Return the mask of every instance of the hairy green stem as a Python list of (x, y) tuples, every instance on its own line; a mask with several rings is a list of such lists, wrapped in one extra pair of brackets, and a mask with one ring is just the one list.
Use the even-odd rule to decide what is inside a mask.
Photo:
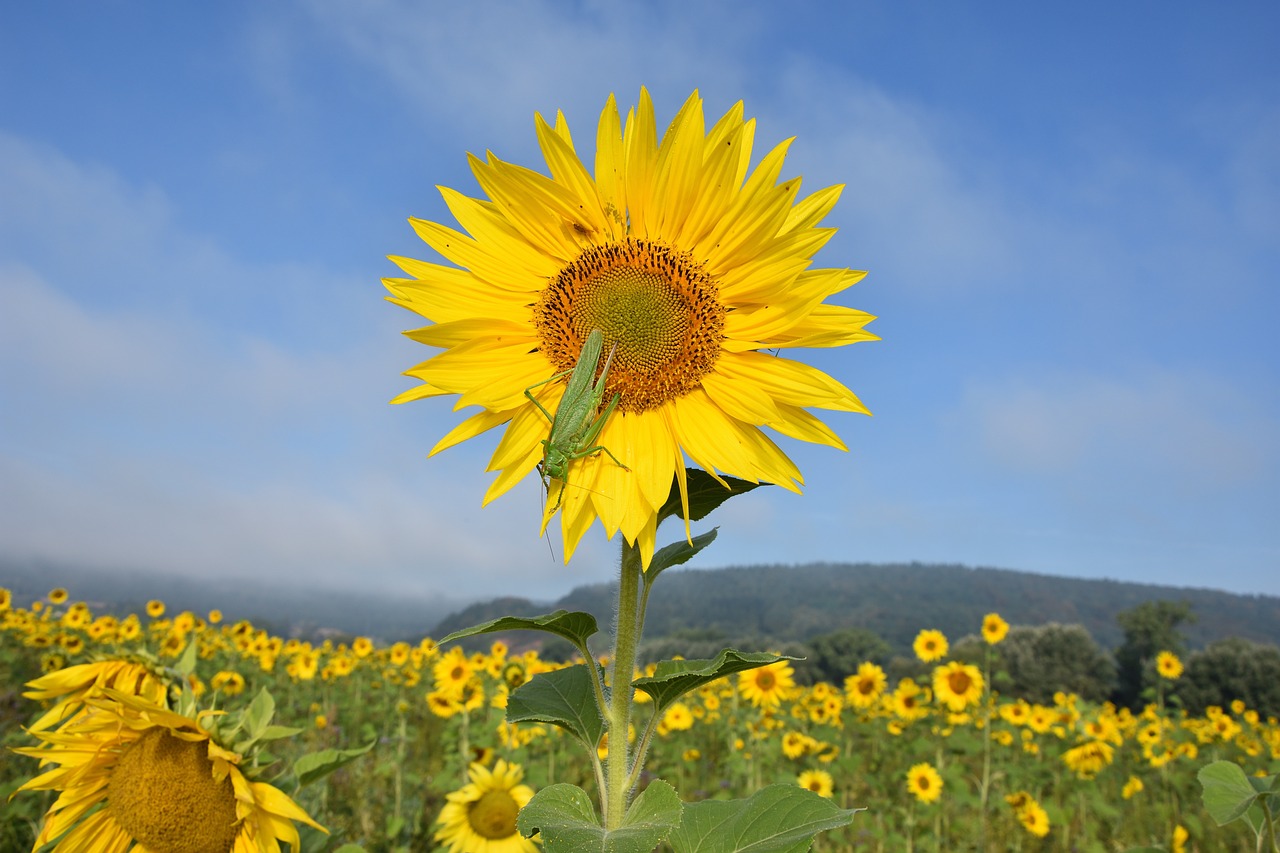
[(619, 588), (618, 610), (616, 615), (614, 655), (610, 663), (610, 693), (607, 714), (609, 738), (606, 762), (605, 830), (614, 830), (621, 826), (626, 813), (630, 791), (628, 778), (630, 774), (628, 734), (632, 699), (631, 681), (634, 671), (641, 628), (639, 620), (639, 587), (643, 570), (639, 550), (623, 538)]

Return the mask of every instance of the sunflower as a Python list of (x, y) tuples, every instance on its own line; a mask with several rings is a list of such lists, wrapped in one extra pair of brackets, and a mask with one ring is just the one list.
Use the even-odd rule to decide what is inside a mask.
[(797, 781), (798, 785), (823, 797), (832, 798), (834, 791), (833, 778), (830, 773), (822, 770), (808, 770), (799, 774)]
[(58, 587), (53, 589), (48, 593), (47, 598), (51, 604), (58, 605), (64, 603), (68, 600), (69, 594), (66, 588)]
[(1009, 624), (997, 613), (988, 613), (984, 618), (981, 631), (984, 639), (988, 644), (995, 645), (1004, 640), (1009, 630)]
[(1016, 816), (1024, 828), (1031, 834), (1037, 837), (1044, 837), (1050, 832), (1050, 822), (1047, 812), (1030, 794), (1024, 791), (1019, 791), (1014, 794), (1008, 795), (1005, 799), (1014, 810)]
[(523, 768), (499, 758), (491, 772), (479, 763), (472, 763), (468, 771), (470, 782), (457, 791), (448, 794), (446, 803), (436, 821), (443, 826), (433, 837), (445, 845), (451, 853), (532, 853), (538, 849), (534, 842), (521, 836), (517, 829), (516, 820), (519, 812), (533, 796), (534, 792), (529, 786), (522, 784)]
[(982, 697), (984, 686), (984, 680), (979, 668), (955, 660), (935, 669), (933, 677), (934, 693), (939, 702), (946, 704), (951, 711), (958, 712), (978, 702)]
[(930, 803), (939, 799), (942, 791), (942, 780), (936, 769), (928, 763), (921, 763), (913, 766), (909, 769), (907, 776), (907, 789), (921, 802)]
[(293, 821), (301, 821), (322, 830), (290, 797), (271, 785), (247, 779), (239, 768), (242, 756), (216, 743), (202, 721), (216, 712), (202, 712), (193, 719), (108, 688), (87, 701), (94, 711), (80, 716), (53, 733), (37, 733), (44, 745), (14, 750), (58, 766), (25, 783), (19, 790), (56, 790), (62, 792), (47, 814), (36, 847), (57, 840), (51, 853), (69, 853), (80, 850), (121, 851), (136, 849), (190, 853), (215, 850), (231, 853), (264, 853), (278, 849), (281, 839), (299, 850), (299, 836)]
[(108, 688), (127, 694), (141, 697), (154, 705), (165, 705), (168, 686), (164, 679), (157, 674), (157, 670), (141, 662), (121, 659), (108, 659), (59, 669), (27, 683), (28, 691), (22, 695), (33, 700), (57, 700), (55, 705), (28, 728), (31, 733), (39, 733), (68, 719), (82, 710), (87, 699)]
[(856, 673), (847, 677), (844, 682), (845, 694), (850, 704), (859, 709), (872, 707), (884, 693), (887, 683), (886, 675), (881, 667), (871, 662), (863, 662), (858, 668)]
[(549, 426), (545, 412), (557, 411), (566, 381), (547, 381), (572, 370), (591, 331), (600, 329), (610, 358), (605, 393), (619, 401), (594, 442), (610, 451), (572, 460), (564, 481), (552, 481), (543, 527), (559, 506), (566, 563), (594, 518), (600, 518), (609, 537), (621, 530), (626, 541), (638, 545), (646, 567), (653, 553), (657, 515), (676, 482), (688, 518), (685, 459), (704, 470), (799, 491), (801, 472), (760, 427), (794, 438), (846, 449), (842, 441), (806, 408), (867, 413), (853, 392), (815, 368), (763, 352), (785, 348), (838, 346), (876, 338), (864, 329), (871, 315), (824, 301), (860, 280), (865, 273), (841, 269), (809, 269), (812, 256), (835, 232), (817, 225), (834, 205), (843, 187), (826, 188), (798, 201), (799, 178), (778, 182), (788, 143), (780, 144), (749, 172), (755, 126), (738, 103), (707, 132), (701, 97), (691, 94), (659, 142), (650, 95), (644, 89), (624, 125), (611, 95), (597, 125), (594, 175), (581, 163), (562, 114), (552, 126), (536, 115), (536, 131), (551, 177), (503, 161), (492, 154), (469, 161), (486, 200), (441, 188), (446, 203), (466, 233), (431, 222), (411, 220), (418, 236), (455, 267), (391, 257), (411, 277), (385, 279), (392, 301), (434, 322), (407, 334), (416, 341), (446, 350), (405, 373), (423, 382), (393, 399), (393, 403), (457, 393), (457, 405), (482, 408), (436, 443), (432, 454), (505, 424), (488, 468), (499, 473), (485, 495), (485, 504), (506, 492), (542, 462)]
[(946, 657), (949, 647), (948, 642), (944, 634), (940, 631), (932, 629), (926, 629), (919, 632), (913, 644), (914, 652), (920, 660), (927, 663)]
[(739, 690), (743, 698), (758, 707), (776, 708), (794, 686), (793, 669), (787, 661), (783, 660), (771, 664), (753, 669), (739, 674)]
[(163, 601), (157, 600), (149, 600), (146, 605), (146, 614), (153, 619), (157, 619), (164, 615), (166, 607)]
[(1173, 652), (1167, 651), (1161, 651), (1156, 658), (1156, 670), (1160, 677), (1169, 680), (1175, 680), (1181, 677), (1183, 670), (1183, 665), (1179, 658)]

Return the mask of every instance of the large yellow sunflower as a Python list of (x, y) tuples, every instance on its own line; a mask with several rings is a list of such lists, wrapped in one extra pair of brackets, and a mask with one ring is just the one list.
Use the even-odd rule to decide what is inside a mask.
[(776, 708), (791, 692), (795, 685), (793, 677), (794, 670), (785, 659), (770, 664), (739, 673), (738, 678), (738, 686), (743, 698), (757, 707)]
[(518, 832), (516, 822), (519, 811), (532, 799), (534, 792), (529, 786), (522, 784), (523, 768), (499, 759), (491, 771), (478, 762), (469, 767), (469, 783), (459, 790), (447, 795), (447, 802), (437, 820), (441, 827), (434, 837), (448, 848), (451, 853), (534, 853), (538, 849), (535, 843)]
[(794, 347), (832, 347), (876, 338), (864, 329), (872, 315), (824, 301), (865, 276), (849, 269), (809, 269), (812, 256), (835, 232), (817, 225), (835, 204), (843, 187), (829, 187), (797, 201), (800, 179), (779, 180), (788, 141), (777, 146), (750, 170), (755, 125), (737, 104), (707, 132), (698, 93), (691, 94), (659, 142), (651, 100), (644, 89), (624, 123), (611, 95), (597, 125), (594, 174), (581, 163), (562, 114), (552, 126), (537, 115), (536, 129), (550, 177), (496, 158), (469, 158), (485, 200), (440, 188), (463, 231), (412, 219), (417, 235), (454, 266), (392, 257), (410, 277), (385, 279), (392, 301), (428, 318), (434, 325), (406, 333), (414, 340), (446, 350), (406, 372), (423, 383), (394, 398), (393, 403), (457, 393), (457, 407), (481, 407), (436, 444), (433, 454), (501, 425), (506, 427), (488, 466), (497, 473), (484, 502), (504, 494), (541, 462), (550, 427), (546, 417), (524, 394), (528, 388), (547, 412), (556, 412), (566, 383), (546, 379), (574, 368), (589, 332), (599, 328), (612, 355), (605, 392), (619, 402), (595, 441), (623, 464), (603, 452), (572, 461), (564, 482), (552, 481), (543, 526), (559, 507), (566, 562), (595, 518), (639, 547), (646, 567), (653, 553), (657, 513), (676, 482), (687, 510), (686, 459), (704, 470), (799, 491), (801, 472), (760, 427), (794, 438), (844, 449), (844, 443), (806, 408), (867, 413), (855, 394), (812, 366), (764, 352)]
[(202, 720), (214, 712), (203, 712), (193, 719), (107, 688), (85, 702), (90, 709), (56, 731), (37, 733), (43, 745), (14, 751), (60, 766), (42, 773), (17, 790), (60, 790), (60, 795), (49, 810), (35, 847), (57, 840), (51, 853), (91, 850), (106, 853), (140, 850), (197, 853), (216, 850), (231, 853), (278, 853), (281, 839), (300, 850), (295, 820), (320, 828), (292, 799), (270, 784), (248, 780), (238, 766), (242, 756), (215, 743)]
[(943, 703), (953, 712), (959, 712), (981, 700), (984, 688), (984, 680), (980, 670), (974, 666), (956, 660), (935, 668), (933, 676), (934, 693), (939, 702)]

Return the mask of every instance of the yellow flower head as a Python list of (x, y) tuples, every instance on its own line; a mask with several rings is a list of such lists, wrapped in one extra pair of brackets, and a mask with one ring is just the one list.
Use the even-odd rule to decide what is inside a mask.
[(982, 696), (984, 687), (984, 681), (981, 671), (975, 666), (956, 661), (952, 661), (935, 669), (933, 679), (934, 693), (939, 702), (946, 704), (951, 711), (958, 712), (978, 703)]
[(1001, 642), (1007, 635), (1009, 628), (1008, 623), (997, 613), (988, 613), (984, 618), (982, 626), (982, 634), (986, 642), (993, 645)]
[[(89, 701), (95, 712), (72, 719), (57, 732), (36, 734), (47, 743), (15, 751), (58, 766), (25, 783), (19, 790), (50, 790), (63, 792), (47, 813), (36, 846), (60, 839), (54, 851), (149, 849), (223, 850), (232, 853), (266, 853), (285, 841), (296, 851), (300, 843), (294, 820), (322, 829), (293, 800), (272, 785), (247, 779), (238, 766), (244, 757), (217, 744), (202, 722), (210, 712), (191, 718), (164, 709), (141, 698), (108, 689)], [(86, 812), (99, 803), (104, 806), (86, 817)]]
[(919, 763), (910, 768), (907, 775), (907, 789), (920, 801), (926, 803), (932, 803), (940, 798), (942, 790), (942, 780), (936, 769), (928, 763)]
[(1156, 662), (1156, 668), (1158, 673), (1162, 678), (1170, 680), (1178, 679), (1183, 674), (1183, 665), (1179, 658), (1173, 653), (1169, 651), (1162, 651), (1157, 655)]
[(887, 678), (882, 668), (872, 662), (862, 662), (856, 673), (847, 677), (844, 682), (845, 695), (850, 705), (860, 709), (873, 707), (886, 690)]
[(68, 600), (69, 594), (65, 588), (60, 587), (52, 589), (49, 593), (47, 597), (50, 603), (54, 605), (59, 605), (64, 603)]
[(537, 847), (534, 842), (521, 836), (517, 830), (516, 821), (519, 811), (532, 799), (534, 791), (522, 783), (523, 768), (499, 758), (491, 771), (479, 762), (471, 764), (468, 775), (470, 782), (462, 788), (447, 795), (447, 802), (436, 821), (441, 825), (434, 837), (452, 853), (483, 851), (487, 853), (536, 853)]
[(457, 393), (459, 405), (481, 408), (435, 444), (433, 454), (499, 426), (505, 428), (488, 468), (499, 473), (484, 497), (486, 503), (511, 489), (543, 460), (550, 422), (590, 332), (599, 329), (610, 358), (604, 395), (618, 402), (593, 443), (610, 451), (571, 460), (563, 481), (553, 480), (543, 524), (560, 507), (566, 562), (594, 520), (638, 546), (646, 567), (653, 554), (657, 513), (677, 484), (688, 516), (685, 460), (702, 469), (799, 491), (801, 472), (760, 427), (800, 440), (844, 448), (842, 441), (806, 408), (867, 412), (854, 393), (817, 369), (764, 352), (795, 347), (832, 347), (876, 338), (864, 329), (871, 315), (824, 302), (865, 275), (848, 269), (810, 269), (813, 255), (835, 231), (817, 226), (841, 195), (836, 186), (799, 198), (799, 179), (779, 180), (787, 143), (778, 146), (750, 171), (755, 126), (738, 103), (708, 131), (700, 96), (692, 94), (659, 141), (650, 95), (644, 89), (624, 125), (612, 95), (602, 112), (595, 138), (594, 175), (579, 159), (564, 116), (534, 122), (550, 177), (488, 156), (469, 160), (486, 200), (442, 188), (445, 202), (464, 231), (413, 219), (416, 233), (452, 266), (392, 257), (409, 277), (384, 280), (394, 302), (433, 321), (409, 337), (445, 351), (406, 372), (423, 383), (396, 397), (393, 403)]
[(798, 785), (823, 797), (832, 798), (834, 791), (833, 778), (830, 773), (822, 770), (808, 770), (799, 774), (797, 781)]
[(153, 619), (159, 619), (165, 612), (165, 605), (163, 601), (157, 600), (149, 600), (146, 605), (146, 614)]
[(771, 664), (743, 672), (739, 674), (739, 689), (744, 699), (758, 707), (776, 708), (791, 691), (794, 686), (793, 669), (787, 661), (783, 660)]
[(914, 642), (913, 646), (916, 656), (923, 662), (932, 662), (945, 657), (949, 649), (948, 641), (943, 633), (937, 630), (925, 629), (920, 632)]

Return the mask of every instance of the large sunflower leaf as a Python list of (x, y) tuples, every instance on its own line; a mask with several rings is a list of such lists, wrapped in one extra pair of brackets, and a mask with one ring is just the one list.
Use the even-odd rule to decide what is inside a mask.
[(561, 783), (542, 788), (518, 814), (517, 829), (527, 837), (539, 832), (544, 853), (650, 853), (679, 825), (683, 807), (674, 788), (661, 780), (653, 780), (628, 808), (620, 827), (609, 832), (599, 822), (592, 803), (585, 791), (576, 786)]
[(827, 799), (793, 784), (780, 783), (766, 787), (748, 799), (724, 801), (708, 800), (686, 805), (680, 825), (668, 840), (676, 853), (799, 853), (808, 849), (816, 833), (848, 825), (859, 809), (842, 809)]
[(633, 687), (646, 693), (655, 701), (655, 713), (659, 713), (687, 692), (731, 674), (768, 665), (783, 660), (796, 660), (797, 658), (757, 652), (745, 653), (732, 649), (724, 649), (714, 659), (668, 660), (657, 663), (653, 676), (642, 677), (633, 681)]
[(1249, 813), (1260, 793), (1240, 766), (1231, 761), (1217, 760), (1203, 767), (1197, 775), (1203, 789), (1202, 798), (1205, 808), (1220, 827), (1243, 816), (1252, 826), (1255, 822)]
[(586, 639), (598, 632), (598, 625), (594, 616), (585, 612), (558, 610), (550, 614), (534, 617), (501, 617), (497, 619), (454, 632), (439, 641), (440, 645), (467, 637), (485, 633), (512, 630), (538, 630), (551, 633), (568, 640), (580, 648), (585, 647)]
[(293, 764), (293, 772), (297, 779), (299, 787), (304, 787), (315, 782), (369, 752), (378, 743), (376, 738), (363, 747), (342, 750), (330, 748), (301, 756)]
[(693, 537), (692, 541), (678, 541), (668, 545), (657, 551), (644, 575), (645, 583), (652, 584), (657, 575), (667, 568), (685, 563), (713, 541), (717, 534), (717, 528), (697, 536)]
[(595, 749), (604, 730), (604, 721), (596, 702), (591, 673), (585, 663), (538, 674), (509, 694), (505, 718), (509, 722), (542, 722), (557, 725), (575, 735), (589, 749)]
[[(698, 521), (704, 518), (725, 501), (734, 496), (745, 493), (759, 487), (760, 483), (754, 483), (728, 476), (716, 477), (700, 469), (686, 468), (686, 477), (689, 501), (689, 521)], [(658, 523), (669, 517), (683, 517), (683, 510), (678, 483), (673, 477), (673, 483), (667, 499), (658, 513)]]

